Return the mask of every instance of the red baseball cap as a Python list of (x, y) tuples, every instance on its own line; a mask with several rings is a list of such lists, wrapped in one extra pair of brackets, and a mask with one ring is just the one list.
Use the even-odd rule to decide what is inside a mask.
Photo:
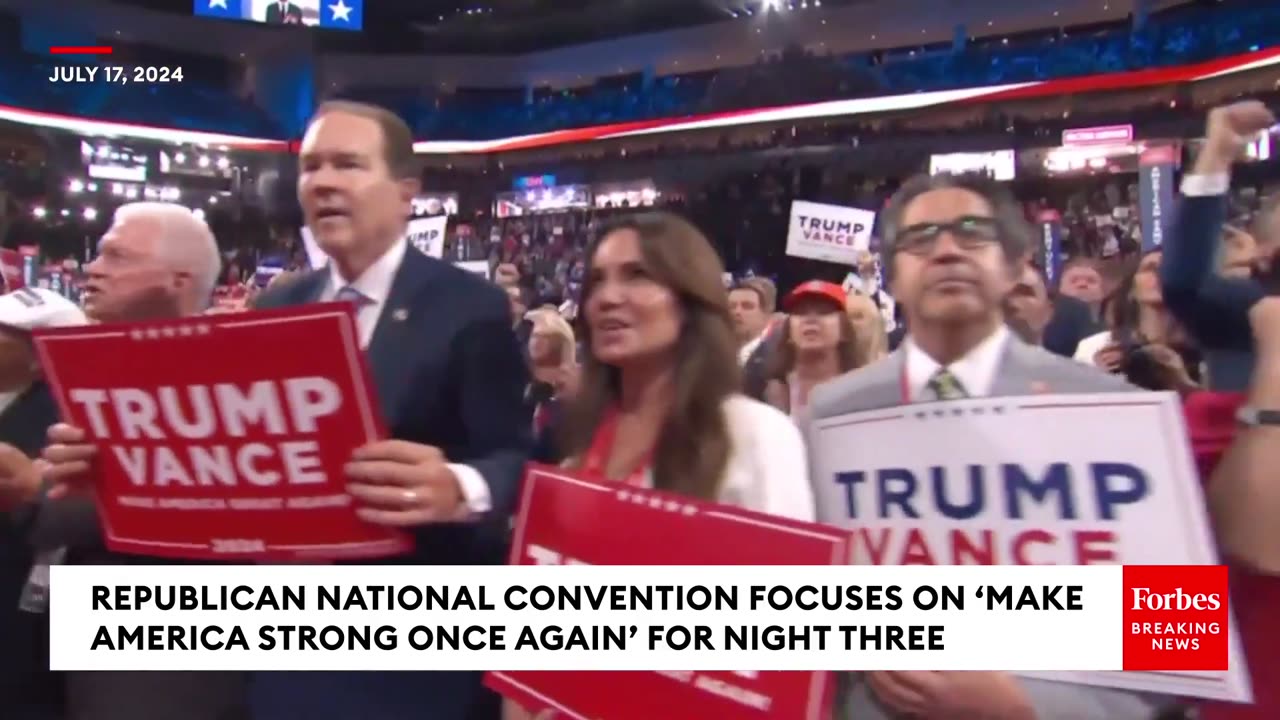
[(826, 300), (836, 305), (839, 310), (844, 310), (847, 299), (847, 294), (839, 284), (817, 280), (811, 280), (796, 287), (788, 294), (783, 304), (785, 310), (789, 311), (801, 300), (813, 298)]

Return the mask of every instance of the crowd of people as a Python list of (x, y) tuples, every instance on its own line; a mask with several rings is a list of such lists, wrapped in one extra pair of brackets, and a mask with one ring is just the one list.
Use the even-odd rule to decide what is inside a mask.
[[(1280, 239), (1280, 206), (1275, 197), (1231, 190), (1232, 170), (1246, 142), (1276, 119), (1256, 100), (1212, 110), (1205, 145), (1184, 178), (1176, 222), (1164, 245), (1145, 249), (1132, 230), (1129, 189), (1105, 185), (1065, 204), (1072, 257), (1054, 282), (1034, 260), (1036, 241), (1026, 217), (1042, 198), (1022, 199), (983, 175), (924, 175), (866, 189), (884, 202), (876, 253), (865, 252), (844, 282), (811, 264), (789, 264), (785, 282), (750, 269), (735, 239), (755, 223), (782, 223), (798, 179), (783, 168), (754, 178), (747, 206), (740, 186), (665, 208), (633, 208), (506, 220), (446, 249), (446, 260), (429, 259), (402, 240), (418, 182), (409, 127), (391, 112), (354, 102), (321, 105), (301, 145), (298, 202), (327, 266), (295, 269), (291, 259), (239, 305), (273, 309), (341, 298), (350, 301), (392, 439), (360, 448), (347, 466), (349, 489), (365, 522), (412, 529), (417, 549), (402, 561), (432, 565), (503, 563), (523, 465), (530, 458), (601, 477), (803, 520), (830, 521), (839, 502), (807, 468), (806, 431), (813, 420), (889, 404), (1039, 392), (1173, 391), (1181, 397), (1222, 555), (1232, 566), (1232, 603), (1252, 674), (1253, 704), (1231, 704), (1026, 679), (999, 672), (872, 672), (849, 677), (833, 713), (837, 718), (1067, 718), (1074, 720), (1273, 718), (1280, 712), (1280, 658), (1275, 651), (1280, 496), (1268, 473), (1277, 457), (1275, 365), (1280, 322), (1274, 254)], [(227, 263), (206, 223), (181, 206), (139, 202), (121, 207), (86, 268), (83, 308), (40, 288), (0, 298), (0, 496), (0, 638), (0, 710), (18, 720), (421, 718), (493, 720), (500, 704), (475, 673), (208, 673), (50, 672), (47, 668), (47, 571), (49, 564), (148, 564), (158, 559), (108, 553), (91, 499), (96, 448), (84, 430), (64, 423), (21, 331), (37, 327), (192, 316), (206, 312)], [(474, 253), (492, 262), (486, 280), (448, 263)], [(702, 216), (717, 202), (758, 211)], [(398, 317), (412, 322), (383, 322), (394, 294)], [(507, 717), (546, 713), (509, 705)]]

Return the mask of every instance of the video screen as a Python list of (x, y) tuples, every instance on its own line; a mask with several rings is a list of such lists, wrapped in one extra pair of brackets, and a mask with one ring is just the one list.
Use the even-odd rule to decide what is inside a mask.
[(276, 25), (291, 25), (353, 31), (362, 30), (363, 0), (193, 0), (193, 14), (198, 16), (237, 20)]
[(1014, 180), (1016, 175), (1014, 150), (999, 150), (987, 152), (957, 153), (931, 155), (930, 175), (981, 173), (989, 176), (996, 181), (1005, 182)]
[(148, 161), (146, 153), (139, 149), (113, 145), (105, 141), (99, 141), (96, 145), (86, 141), (80, 141), (80, 152), (85, 171), (88, 177), (94, 179), (144, 183), (148, 177)]

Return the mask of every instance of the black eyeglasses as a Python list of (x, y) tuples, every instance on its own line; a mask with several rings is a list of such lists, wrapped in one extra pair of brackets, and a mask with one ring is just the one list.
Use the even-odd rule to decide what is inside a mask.
[(999, 241), (998, 225), (994, 218), (979, 216), (963, 216), (949, 223), (923, 223), (902, 228), (897, 235), (896, 244), (900, 250), (913, 254), (923, 255), (932, 251), (943, 232), (949, 232), (958, 246), (967, 250), (974, 250)]

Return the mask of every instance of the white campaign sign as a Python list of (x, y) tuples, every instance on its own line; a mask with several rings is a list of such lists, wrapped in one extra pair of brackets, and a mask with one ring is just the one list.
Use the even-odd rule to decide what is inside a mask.
[[(432, 257), (439, 258), (443, 257), (443, 249), (448, 216), (440, 215), (435, 217), (410, 219), (407, 226), (406, 236), (413, 246), (422, 252)], [(308, 226), (302, 226), (300, 233), (311, 269), (318, 269), (328, 264), (328, 257), (318, 244)]]
[(468, 271), (481, 276), (486, 279), (490, 279), (490, 267), (488, 261), (460, 261), (453, 264)]
[(797, 200), (792, 203), (786, 251), (787, 255), (850, 265), (856, 265), (859, 254), (868, 249), (876, 215), (874, 212), (862, 209)]
[(412, 245), (419, 250), (430, 257), (439, 258), (443, 257), (445, 234), (448, 218), (445, 214), (432, 217), (411, 219), (408, 224), (406, 235)]
[[(1025, 564), (1058, 565), (1125, 564), (1146, 565), (1210, 565), (1219, 563), (1178, 400), (1172, 393), (1135, 392), (988, 398), (897, 406), (814, 421), (812, 437), (815, 487), (821, 521), (849, 527), (854, 534), (854, 564), (999, 565)], [(1230, 630), (1231, 671), (1195, 673), (1092, 672), (1038, 674), (1042, 678), (1163, 693), (1240, 700), (1251, 698), (1247, 668), (1233, 618)]]

